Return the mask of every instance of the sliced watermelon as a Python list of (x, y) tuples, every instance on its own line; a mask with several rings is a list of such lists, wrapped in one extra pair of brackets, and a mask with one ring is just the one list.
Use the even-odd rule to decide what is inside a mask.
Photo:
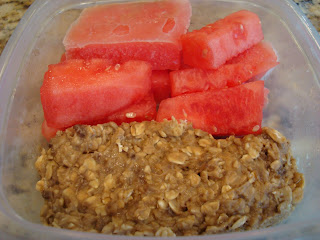
[(172, 96), (177, 96), (186, 93), (190, 93), (236, 86), (252, 78), (253, 77), (265, 72), (277, 65), (277, 57), (271, 45), (266, 42), (261, 42), (233, 58), (225, 64), (215, 70), (206, 70), (197, 68), (174, 71), (170, 72), (170, 79), (172, 94)]
[(66, 54), (64, 53), (61, 55), (60, 62), (62, 62), (66, 61)]
[(171, 93), (171, 88), (170, 84), (169, 71), (167, 70), (155, 70), (154, 72), (153, 70), (151, 77), (152, 89), (154, 96), (155, 101), (158, 103), (159, 103), (163, 100), (170, 97)]
[(209, 69), (216, 69), (228, 60), (258, 43), (263, 39), (263, 34), (259, 17), (253, 12), (243, 10), (234, 13), (212, 24), (206, 26), (199, 30), (195, 30), (182, 36), (183, 56), (183, 62), (188, 65), (198, 68)]
[(97, 6), (85, 9), (77, 20), (70, 28), (65, 37), (63, 42), (66, 49), (66, 53), (67, 59), (76, 58), (90, 59), (93, 58), (104, 58), (112, 60), (114, 64), (121, 63), (131, 60), (142, 60), (150, 62), (154, 70), (178, 69), (180, 62), (180, 53), (181, 47), (180, 36), (186, 32), (190, 24), (191, 10), (191, 6), (189, 0), (161, 0), (163, 1), (109, 4)]
[[(104, 119), (98, 121), (94, 121), (90, 123), (92, 125), (101, 124), (109, 122), (114, 122), (120, 125), (124, 122), (128, 122), (127, 123), (135, 121), (139, 122), (155, 120), (157, 112), (156, 109), (156, 103), (152, 93), (151, 93), (147, 95), (146, 94), (145, 98), (138, 102), (133, 104), (126, 108), (118, 111), (108, 116)], [(42, 125), (42, 134), (48, 141), (56, 135), (57, 131), (62, 131), (66, 129), (64, 128), (60, 129), (51, 127), (48, 126), (45, 119)]]
[(160, 104), (157, 116), (157, 121), (161, 121), (164, 119), (170, 119), (173, 117), (180, 120), (187, 120), (192, 122), (194, 128), (198, 128), (217, 136), (254, 134), (257, 134), (261, 132), (262, 112), (264, 104), (264, 81), (256, 81), (231, 88), (195, 93), (186, 94), (164, 100)]
[(220, 75), (216, 74), (217, 70), (207, 70), (196, 68), (191, 68), (187, 69), (170, 72), (170, 76), (171, 94), (172, 97), (181, 95), (181, 94), (198, 92), (216, 89), (221, 89), (227, 87), (227, 78)]
[(107, 117), (103, 121), (98, 123), (114, 122), (118, 124), (119, 125), (125, 122), (129, 123), (130, 122), (136, 121), (138, 122), (155, 120), (157, 112), (156, 109), (157, 105), (152, 93), (149, 93), (146, 97), (139, 102), (133, 104), (128, 107), (113, 114)]
[(60, 130), (65, 130), (63, 129), (53, 128), (48, 126), (46, 120), (44, 120), (44, 122), (42, 124), (42, 134), (46, 139), (49, 142), (51, 138), (55, 137), (56, 133)]
[[(152, 93), (150, 93), (145, 96), (145, 98), (138, 102), (133, 104), (126, 108), (110, 115), (105, 118), (105, 119), (97, 121), (92, 122), (91, 125), (101, 124), (109, 122), (114, 122), (120, 125), (124, 122), (128, 122), (127, 123), (135, 121), (138, 122), (155, 120), (157, 112), (156, 109), (156, 103)], [(61, 130), (62, 132), (66, 128), (61, 129), (50, 127), (48, 126), (46, 121), (44, 120), (42, 127), (42, 134), (48, 141), (56, 135), (57, 131)]]
[(76, 60), (68, 60), (58, 64), (50, 65), (44, 77), (44, 81), (40, 90), (41, 100), (47, 125), (54, 128), (64, 128), (78, 124), (87, 124), (104, 119), (111, 114), (128, 106), (135, 102), (142, 100), (147, 93), (151, 91), (151, 64), (141, 61), (130, 61), (123, 64), (119, 64), (111, 66), (107, 60), (99, 59), (95, 59), (88, 61), (78, 59)]
[(230, 87), (238, 85), (256, 76), (264, 73), (279, 64), (277, 60), (277, 56), (275, 52), (270, 43), (265, 42), (263, 41), (254, 46), (242, 53), (237, 56), (238, 57), (233, 58), (226, 63), (227, 66), (233, 66), (235, 69), (231, 71), (235, 74), (232, 78), (228, 78), (228, 86)]

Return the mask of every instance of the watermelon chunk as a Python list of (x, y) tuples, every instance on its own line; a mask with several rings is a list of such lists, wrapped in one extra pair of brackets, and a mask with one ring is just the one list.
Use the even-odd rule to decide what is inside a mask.
[(180, 55), (181, 45), (180, 38), (182, 34), (186, 33), (190, 23), (191, 11), (191, 6), (189, 0), (161, 0), (163, 1), (110, 4), (97, 6), (85, 9), (77, 20), (72, 25), (68, 31), (63, 41), (66, 51), (67, 59), (76, 58), (90, 59), (93, 58), (104, 58), (112, 60), (114, 64), (121, 63), (131, 60), (141, 60), (150, 62), (154, 70), (178, 69), (180, 62)]
[(159, 103), (163, 100), (170, 97), (171, 93), (171, 88), (170, 84), (169, 71), (167, 70), (156, 70), (152, 72), (151, 79), (152, 89), (155, 101), (158, 103)]
[[(109, 122), (114, 122), (120, 125), (124, 122), (128, 122), (127, 123), (135, 121), (139, 122), (155, 120), (157, 112), (156, 109), (156, 103), (152, 93), (149, 93), (145, 98), (138, 102), (133, 104), (126, 108), (110, 115), (104, 119), (96, 122), (92, 122), (91, 125), (101, 124)], [(42, 127), (42, 134), (48, 141), (56, 135), (57, 131), (62, 131), (66, 129), (64, 128), (60, 129), (51, 127), (48, 126), (46, 121), (44, 120)]]
[(263, 74), (280, 63), (277, 60), (277, 56), (270, 43), (263, 41), (254, 46), (242, 53), (237, 56), (238, 57), (233, 58), (226, 63), (227, 66), (232, 66), (229, 68), (236, 68), (231, 71), (234, 73), (233, 77), (228, 78), (228, 86), (230, 87), (238, 85), (258, 75)]
[(138, 102), (131, 105), (126, 108), (115, 113), (107, 117), (101, 122), (99, 123), (113, 122), (117, 123), (119, 125), (125, 122), (129, 123), (134, 121), (138, 122), (155, 120), (157, 112), (156, 109), (157, 105), (152, 93), (149, 93), (145, 98)]
[(54, 128), (64, 128), (78, 124), (87, 124), (104, 119), (111, 114), (124, 108), (135, 102), (142, 100), (146, 94), (150, 92), (151, 88), (151, 83), (150, 79), (152, 71), (149, 63), (141, 61), (130, 61), (121, 65), (119, 64), (111, 66), (107, 60), (99, 59), (95, 59), (87, 61), (78, 59), (76, 60), (69, 60), (49, 66), (44, 78), (43, 84), (40, 90), (41, 100), (47, 125)]
[(161, 121), (164, 119), (170, 119), (173, 117), (180, 120), (187, 120), (192, 122), (194, 128), (198, 128), (217, 136), (235, 135), (256, 134), (261, 133), (261, 124), (263, 115), (264, 97), (264, 81), (256, 81), (231, 88), (195, 93), (186, 94), (164, 100), (160, 104), (157, 116), (157, 121)]
[(174, 97), (183, 94), (187, 93), (191, 93), (205, 91), (209, 90), (227, 88), (227, 78), (220, 75), (216, 74), (217, 71), (213, 70), (207, 70), (196, 68), (190, 68), (188, 69), (180, 70), (176, 71), (172, 71), (170, 74), (171, 96)]
[(198, 68), (209, 69), (216, 69), (228, 60), (263, 40), (263, 34), (259, 17), (253, 12), (243, 10), (234, 13), (214, 23), (208, 25), (199, 30), (195, 30), (186, 34), (181, 37), (183, 49), (183, 62), (188, 65)]
[(247, 81), (253, 77), (265, 72), (274, 67), (278, 64), (276, 55), (271, 45), (266, 42), (261, 42), (228, 61), (228, 62), (215, 70), (198, 69), (198, 68), (173, 71), (170, 74), (170, 79), (172, 94), (172, 96), (177, 96), (186, 93), (198, 92), (202, 91), (218, 89), (240, 85), (242, 83)]
[(66, 54), (64, 53), (61, 55), (60, 62), (62, 62), (66, 61)]
[(46, 139), (49, 142), (51, 138), (55, 137), (56, 133), (60, 130), (65, 130), (63, 129), (53, 128), (48, 126), (46, 120), (44, 120), (42, 124), (42, 129), (41, 127), (42, 133), (42, 134)]

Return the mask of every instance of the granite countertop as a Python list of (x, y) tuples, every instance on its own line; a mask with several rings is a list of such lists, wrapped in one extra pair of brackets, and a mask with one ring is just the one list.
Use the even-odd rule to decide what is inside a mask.
[[(0, 0), (0, 56), (2, 51), (11, 35), (25, 12), (28, 8), (33, 2), (35, 0)], [(320, 32), (320, 0), (293, 0), (300, 6), (302, 10), (307, 16), (311, 21), (318, 31)]]

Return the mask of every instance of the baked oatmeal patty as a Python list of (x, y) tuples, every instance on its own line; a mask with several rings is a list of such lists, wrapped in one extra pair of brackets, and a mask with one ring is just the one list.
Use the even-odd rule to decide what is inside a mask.
[(41, 213), (42, 220), (46, 225), (77, 230), (113, 234), (120, 234), (140, 236), (175, 236), (209, 234), (232, 231), (241, 231), (267, 227), (278, 223), (288, 216), (303, 198), (304, 176), (297, 171), (296, 162), (292, 156), (288, 140), (276, 130), (264, 127), (262, 135), (248, 135), (240, 139), (233, 136), (223, 139), (215, 139), (208, 133), (195, 129), (189, 124), (173, 120), (160, 123), (155, 121), (117, 125), (113, 123), (93, 126), (78, 125), (57, 134), (52, 140), (48, 150), (44, 150), (35, 165), (41, 177), (36, 186), (45, 200)]

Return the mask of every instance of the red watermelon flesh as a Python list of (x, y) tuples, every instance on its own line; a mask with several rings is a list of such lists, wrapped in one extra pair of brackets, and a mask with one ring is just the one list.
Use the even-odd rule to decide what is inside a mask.
[(184, 64), (182, 61), (179, 69), (181, 70), (185, 69), (194, 68), (190, 66), (189, 65), (185, 64)]
[(104, 119), (111, 114), (128, 106), (135, 102), (142, 100), (147, 93), (151, 91), (151, 64), (141, 61), (130, 61), (123, 64), (111, 65), (107, 60), (99, 59), (94, 59), (87, 61), (78, 59), (76, 60), (70, 60), (49, 66), (44, 78), (43, 84), (40, 90), (41, 100), (47, 125), (54, 128), (64, 128), (78, 124), (87, 124)]
[(180, 67), (179, 70), (187, 69), (192, 68), (194, 67), (188, 65), (183, 62), (183, 57), (181, 53), (180, 63)]
[(195, 30), (186, 34), (181, 37), (183, 49), (183, 62), (188, 65), (198, 68), (209, 69), (216, 69), (227, 61), (256, 44), (263, 40), (263, 34), (259, 17), (254, 13), (246, 10), (242, 10), (234, 13), (224, 18), (206, 26), (199, 30)]
[(149, 93), (145, 98), (138, 102), (133, 104), (128, 107), (113, 114), (107, 117), (101, 122), (99, 123), (104, 123), (113, 121), (119, 125), (125, 122), (129, 123), (130, 122), (136, 121), (138, 122), (155, 120), (157, 112), (156, 109), (157, 105), (152, 93)]
[(48, 126), (46, 120), (44, 120), (42, 124), (42, 134), (46, 139), (49, 142), (51, 138), (55, 137), (56, 133), (60, 130), (64, 130), (65, 129), (61, 129), (53, 128)]
[(178, 96), (182, 94), (206, 91), (210, 89), (221, 89), (227, 87), (227, 79), (219, 77), (216, 73), (218, 71), (212, 70), (207, 70), (195, 68), (188, 69), (181, 70), (175, 71), (170, 72), (171, 95), (173, 97)]
[(112, 60), (114, 64), (121, 63), (131, 60), (142, 60), (150, 62), (154, 70), (178, 69), (180, 62), (180, 55), (181, 45), (180, 38), (182, 34), (186, 33), (190, 23), (191, 11), (191, 6), (189, 0), (161, 0), (163, 1), (109, 4), (97, 6), (85, 9), (77, 20), (72, 24), (63, 41), (66, 51), (67, 59), (76, 58), (82, 58), (86, 59), (97, 58), (104, 58)]
[(228, 78), (228, 85), (229, 87), (238, 85), (258, 75), (265, 73), (272, 68), (279, 64), (277, 60), (277, 56), (275, 52), (270, 43), (263, 41), (254, 46), (242, 53), (237, 56), (238, 57), (233, 58), (226, 63), (225, 65), (238, 66), (238, 71), (234, 71), (235, 73), (233, 78)]
[[(114, 122), (120, 125), (124, 122), (128, 122), (127, 123), (135, 121), (139, 122), (155, 120), (157, 112), (156, 109), (156, 103), (152, 93), (149, 93), (145, 98), (138, 102), (133, 104), (126, 108), (108, 116), (104, 119), (99, 121), (90, 123), (92, 125), (101, 124), (109, 122)], [(42, 126), (42, 134), (48, 141), (56, 135), (57, 131), (61, 130), (62, 132), (66, 128), (61, 129), (49, 127), (44, 119)]]
[(160, 104), (157, 116), (157, 121), (161, 121), (164, 119), (170, 119), (174, 117), (179, 120), (187, 120), (192, 122), (194, 128), (201, 129), (217, 136), (235, 135), (256, 134), (261, 133), (261, 124), (263, 115), (264, 97), (264, 81), (257, 81), (226, 89), (186, 94), (164, 100)]
[(62, 62), (66, 61), (66, 54), (64, 53), (61, 55), (60, 62)]
[(222, 66), (215, 70), (206, 70), (197, 68), (174, 71), (170, 72), (170, 80), (172, 93), (172, 96), (177, 96), (186, 93), (198, 92), (202, 91), (218, 89), (240, 85), (242, 83), (247, 81), (253, 77), (265, 72), (277, 65), (277, 57), (271, 45), (266, 42), (261, 42), (235, 57)]
[(156, 70), (152, 71), (151, 79), (152, 89), (155, 101), (158, 103), (159, 103), (163, 100), (170, 97), (171, 93), (171, 88), (170, 84), (169, 71), (167, 70)]

